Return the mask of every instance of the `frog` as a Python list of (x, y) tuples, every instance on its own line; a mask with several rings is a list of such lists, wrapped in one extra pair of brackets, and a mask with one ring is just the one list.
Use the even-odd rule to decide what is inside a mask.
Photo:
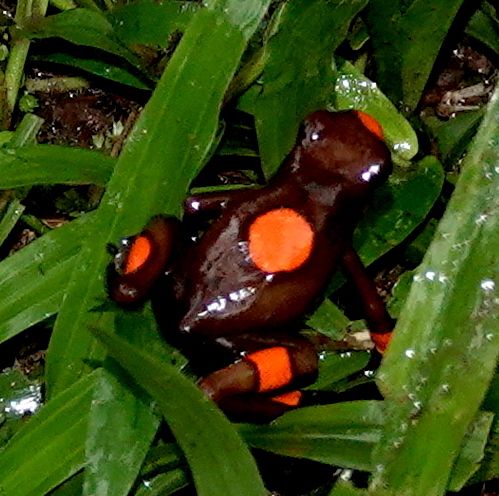
[[(183, 221), (173, 216), (160, 215), (154, 216), (140, 233), (123, 239), (108, 268), (107, 285), (110, 298), (122, 306), (135, 306), (150, 298), (157, 321), (167, 340), (174, 343), (192, 359), (206, 362), (197, 385), (226, 412), (243, 412), (273, 418), (302, 404), (303, 387), (315, 381), (318, 369), (318, 353), (314, 343), (299, 332), (302, 319), (319, 304), (334, 274), (340, 267), (355, 288), (376, 348), (383, 353), (390, 339), (393, 323), (380, 296), (352, 244), (353, 232), (374, 191), (387, 180), (392, 170), (391, 153), (384, 139), (382, 127), (374, 117), (360, 110), (333, 111), (321, 109), (308, 115), (301, 124), (294, 146), (268, 184), (256, 188), (195, 194), (185, 199)], [(210, 221), (199, 237), (182, 234), (202, 219)]]

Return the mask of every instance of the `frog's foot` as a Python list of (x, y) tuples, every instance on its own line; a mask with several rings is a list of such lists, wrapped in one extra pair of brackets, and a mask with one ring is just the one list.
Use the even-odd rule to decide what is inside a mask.
[(140, 234), (123, 239), (120, 246), (114, 254), (114, 259), (108, 267), (107, 278), (107, 286), (110, 297), (120, 305), (133, 305), (141, 302), (147, 297), (150, 290), (159, 277), (164, 273), (166, 268), (170, 264), (178, 242), (180, 222), (175, 217), (155, 216)]
[(295, 390), (273, 396), (262, 395), (260, 394), (231, 396), (221, 400), (219, 404), (223, 411), (230, 416), (231, 419), (236, 421), (267, 422), (272, 420), (286, 412), (301, 405), (304, 393), (298, 390)]

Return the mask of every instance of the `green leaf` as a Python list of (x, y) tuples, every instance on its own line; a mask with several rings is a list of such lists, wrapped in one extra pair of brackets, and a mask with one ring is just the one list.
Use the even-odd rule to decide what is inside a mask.
[(382, 402), (372, 401), (354, 401), (322, 406), (301, 408), (287, 413), (268, 425), (253, 425), (245, 424), (240, 426), (241, 433), (250, 446), (287, 456), (314, 460), (319, 462), (363, 470), (372, 470), (371, 451), (379, 439), (382, 426)]
[(19, 199), (13, 199), (7, 205), (4, 212), (2, 212), (2, 216), (0, 222), (0, 246), (4, 242), (9, 234), (15, 226), (17, 222), (21, 216), (23, 212), (25, 207), (21, 203)]
[(88, 412), (94, 389), (100, 378), (101, 372), (97, 370), (75, 384), (46, 404), (10, 441), (0, 453), (0, 492), (7, 496), (35, 496), (44, 494), (81, 469), (85, 464), (84, 448), (88, 422)]
[(495, 371), (499, 352), (499, 339), (494, 330), (498, 328), (497, 289), (499, 278), (499, 254), (493, 247), (499, 246), (499, 175), (496, 170), (499, 159), (499, 90), (495, 91), (483, 121), (463, 165), (462, 173), (429, 250), (416, 274), (412, 288), (379, 373), (378, 380), (386, 398), (387, 422), (383, 437), (375, 455), (380, 470), (376, 471), (372, 484), (373, 491), (386, 486), (390, 494), (425, 495), (430, 496), (443, 494), (447, 486), (452, 466), (469, 427), (479, 408)]
[(366, 213), (363, 217), (354, 233), (354, 246), (365, 264), (370, 264), (406, 239), (424, 220), (440, 195), (444, 179), (444, 174), (440, 162), (431, 156), (427, 156), (411, 168), (398, 168), (391, 176), (387, 184), (376, 193)]
[(367, 496), (367, 491), (354, 487), (350, 482), (339, 480), (334, 486), (332, 490), (329, 494), (329, 496)]
[(451, 477), (448, 486), (449, 491), (460, 491), (475, 472), (478, 470), (480, 462), (484, 456), (484, 450), (493, 420), (494, 414), (490, 412), (479, 412), (478, 416), (471, 424), (465, 437), (463, 446), (452, 470)]
[(345, 38), (351, 21), (354, 17), (366, 4), (367, 0), (356, 0), (347, 2), (343, 0), (295, 0), (285, 4), (278, 13), (278, 23), (266, 49), (267, 60), (263, 72), (263, 88), (256, 84), (243, 97), (240, 103), (241, 108), (255, 116), (259, 147), (264, 172), (267, 177), (276, 171), (285, 155), (293, 146), (300, 121), (311, 111), (324, 107), (334, 88), (334, 81), (331, 57), (333, 52)]
[(156, 446), (150, 449), (145, 460), (143, 467), (141, 468), (140, 475), (143, 479), (150, 477), (153, 473), (163, 472), (169, 469), (178, 467), (184, 462), (181, 451), (178, 447), (177, 444), (172, 442), (167, 444)]
[[(121, 368), (117, 366), (113, 359), (107, 359), (103, 366), (115, 375), (105, 374), (100, 388), (96, 391), (90, 414), (89, 431), (86, 446), (86, 454), (88, 461), (83, 494), (96, 495), (104, 485), (108, 487), (107, 494), (127, 494), (134, 482), (158, 427), (159, 420), (153, 412), (154, 404), (146, 394), (142, 397), (128, 387)], [(179, 368), (185, 364), (185, 360), (176, 352), (169, 350), (158, 330), (149, 304), (140, 309), (115, 316), (115, 331), (129, 342), (142, 349), (146, 349), (156, 357), (165, 360)], [(105, 328), (109, 329), (113, 327), (110, 318), (108, 325), (104, 324)], [(127, 450), (127, 457), (123, 458), (123, 445)], [(109, 419), (112, 419), (113, 429), (109, 429)], [(105, 458), (99, 455), (106, 452)]]
[(116, 160), (101, 153), (89, 150), (53, 145), (32, 145), (19, 148), (8, 148), (0, 149), (0, 189), (9, 189), (27, 186), (46, 184), (92, 184), (105, 185), (113, 170)]
[[(109, 373), (105, 373), (95, 390), (92, 404), (89, 414), (89, 428), (85, 447), (87, 463), (82, 494), (87, 495), (103, 494), (105, 488), (105, 494), (112, 495), (123, 495), (128, 493), (136, 478), (149, 446), (155, 435), (160, 421), (153, 413), (153, 405), (148, 398), (140, 398), (115, 377)], [(123, 447), (126, 447), (126, 457), (123, 456)], [(110, 417), (113, 421), (111, 429), (109, 422)]]
[(31, 20), (22, 26), (24, 35), (31, 39), (61, 38), (76, 45), (92, 47), (123, 58), (135, 67), (141, 68), (140, 61), (117, 37), (113, 30), (113, 26), (100, 11), (78, 8), (42, 18)]
[(326, 353), (324, 352), (320, 354), (319, 369), (319, 374), (317, 380), (311, 385), (305, 388), (311, 390), (328, 390), (334, 387), (335, 383), (361, 370), (366, 367), (371, 356), (369, 352), (361, 351), (354, 351), (343, 353)]
[(492, 431), (485, 450), (485, 457), (479, 472), (480, 480), (486, 480), (497, 479), (499, 472), (499, 422), (496, 410)]
[(425, 0), (415, 0), (411, 2), (388, 0), (371, 0), (367, 11), (366, 20), (371, 36), (377, 68), (377, 80), (383, 92), (394, 102), (402, 101), (409, 111), (414, 109), (418, 103), (441, 47), (464, 0), (441, 0), (430, 4)]
[(87, 57), (83, 58), (72, 54), (62, 53), (49, 53), (41, 55), (34, 56), (33, 59), (39, 61), (53, 63), (68, 66), (108, 80), (142, 90), (150, 90), (151, 88), (147, 81), (137, 75), (133, 71), (129, 69), (107, 60), (103, 57)]
[(0, 343), (5, 341), (38, 322), (42, 321), (57, 312), (60, 306), (68, 280), (68, 275), (74, 266), (88, 224), (92, 218), (92, 214), (88, 214), (49, 233), (34, 241), (0, 263)]
[(414, 271), (408, 271), (404, 272), (395, 284), (392, 290), (392, 296), (388, 304), (388, 308), (390, 315), (394, 318), (398, 318), (402, 311), (404, 305), (406, 301), (414, 278)]
[(142, 485), (134, 494), (136, 496), (166, 496), (172, 494), (186, 486), (189, 482), (189, 481), (184, 471), (180, 469), (175, 469), (159, 475), (147, 481), (144, 481)]
[(338, 69), (335, 87), (333, 106), (338, 110), (351, 109), (363, 110), (377, 119), (383, 128), (385, 140), (394, 154), (405, 160), (409, 160), (415, 156), (418, 151), (418, 143), (416, 134), (406, 119), (399, 113), (394, 105), (380, 90), (377, 85), (366, 77), (351, 64), (345, 60)]
[(81, 496), (82, 492), (83, 480), (83, 471), (81, 471), (74, 475), (49, 493), (50, 496)]
[(483, 2), (484, 5), (474, 13), (465, 29), (466, 34), (473, 37), (478, 40), (490, 49), (497, 54), (499, 54), (499, 23), (497, 17), (493, 15), (494, 9), (489, 2)]
[(343, 338), (345, 333), (346, 328), (350, 322), (339, 308), (326, 298), (321, 305), (306, 322), (307, 325), (332, 339), (339, 340)]
[(163, 48), (167, 47), (169, 43), (169, 35), (178, 31), (184, 32), (194, 13), (199, 10), (199, 4), (185, 1), (171, 1), (159, 3), (153, 0), (141, 0), (119, 6), (108, 12), (106, 16), (113, 27), (115, 34), (122, 42), (128, 46), (140, 44)]
[(445, 121), (441, 120), (436, 117), (428, 117), (423, 120), (429, 128), (438, 145), (439, 152), (443, 162), (447, 164), (454, 165), (455, 161), (459, 159), (466, 149), (475, 133), (484, 115), (484, 109), (480, 109), (475, 111), (465, 112), (458, 114), (453, 118)]
[[(107, 332), (95, 332), (119, 364), (131, 374), (134, 380), (156, 400), (176, 439), (183, 451), (191, 469), (197, 492), (200, 496), (239, 495), (265, 495), (265, 490), (259, 476), (255, 463), (246, 447), (228, 420), (198, 388), (169, 364), (158, 360), (148, 353)], [(223, 439), (223, 450), (220, 449), (220, 439)]]

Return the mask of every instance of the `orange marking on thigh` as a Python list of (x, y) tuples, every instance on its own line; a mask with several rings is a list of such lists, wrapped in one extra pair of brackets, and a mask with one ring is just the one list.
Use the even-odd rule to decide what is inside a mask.
[(303, 394), (301, 391), (296, 390), (289, 392), (276, 396), (272, 397), (272, 401), (293, 407), (298, 406), (302, 398)]
[(124, 273), (127, 274), (131, 273), (139, 269), (148, 259), (150, 255), (152, 250), (151, 241), (147, 237), (143, 236), (137, 236), (134, 240), (132, 245), (127, 256)]
[(382, 354), (386, 351), (386, 349), (388, 346), (391, 339), (392, 333), (390, 332), (386, 332), (388, 333), (371, 333), (371, 338), (374, 343), (377, 350)]
[(292, 271), (300, 267), (309, 257), (313, 247), (314, 235), (311, 225), (302, 215), (292, 208), (279, 208), (267, 212), (259, 216), (254, 220), (249, 229), (249, 253), (253, 262), (260, 270), (270, 273), (284, 271)]
[(356, 112), (363, 125), (380, 139), (383, 140), (384, 136), (383, 129), (379, 122), (372, 116), (362, 111), (358, 110)]
[(286, 386), (292, 381), (293, 377), (292, 363), (290, 358), (289, 351), (286, 347), (273, 347), (254, 352), (246, 356), (245, 359), (252, 363), (258, 371), (259, 384), (258, 391), (261, 392), (271, 391)]

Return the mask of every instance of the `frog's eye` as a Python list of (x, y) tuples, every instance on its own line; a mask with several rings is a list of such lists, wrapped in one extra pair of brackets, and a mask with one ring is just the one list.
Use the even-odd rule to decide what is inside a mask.
[[(319, 111), (310, 116), (301, 124), (299, 133), (300, 139), (303, 143), (309, 145), (322, 139), (324, 134), (324, 125), (321, 121)], [(317, 116), (314, 120), (314, 116)]]
[(384, 136), (383, 129), (379, 122), (372, 116), (362, 111), (358, 110), (357, 109), (356, 113), (359, 119), (362, 123), (367, 129), (381, 140), (383, 140)]
[(318, 129), (312, 129), (310, 133), (310, 141), (317, 141), (320, 139), (321, 135), (321, 134)]

